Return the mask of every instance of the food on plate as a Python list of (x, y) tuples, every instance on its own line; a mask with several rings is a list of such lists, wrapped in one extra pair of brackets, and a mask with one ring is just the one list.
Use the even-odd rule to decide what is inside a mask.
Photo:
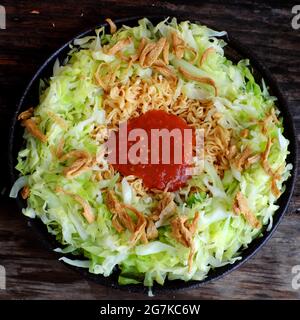
[[(11, 196), (16, 197), (19, 191), (28, 206), (22, 211), (27, 217), (40, 219), (61, 245), (55, 250), (65, 255), (60, 259), (72, 265), (89, 269), (91, 273), (109, 276), (119, 267), (119, 284), (141, 284), (151, 287), (155, 281), (163, 286), (165, 279), (203, 280), (209, 271), (241, 259), (241, 253), (253, 240), (272, 227), (273, 216), (278, 207), (276, 201), (284, 191), (284, 182), (288, 179), (292, 166), (286, 162), (289, 142), (286, 138), (275, 97), (271, 96), (264, 81), (259, 83), (254, 79), (248, 59), (233, 63), (224, 54), (226, 32), (218, 32), (199, 24), (168, 19), (154, 25), (148, 19), (141, 19), (135, 27), (122, 26), (119, 30), (113, 20), (107, 19), (109, 30), (102, 27), (96, 30), (94, 35), (75, 40), (65, 61), (55, 61), (52, 78), (41, 80), (40, 101), (37, 106), (30, 106), (19, 115), (18, 119), (24, 128), (25, 145), (19, 153), (16, 169), (21, 173), (11, 191)], [(191, 161), (175, 162), (175, 152), (171, 157), (171, 163), (162, 163), (163, 155), (157, 154), (159, 163), (131, 163), (128, 158), (133, 142), (122, 148), (127, 162), (123, 163), (119, 158), (114, 162), (110, 161), (105, 147), (112, 134), (126, 140), (134, 128), (150, 134), (151, 129), (192, 130), (190, 142), (180, 144), (179, 154), (185, 155), (187, 143), (195, 159), (195, 132), (201, 129), (204, 135), (203, 169), (196, 174), (186, 173), (193, 165)], [(120, 125), (127, 122), (127, 134), (122, 135)], [(156, 153), (147, 149), (148, 158)], [(145, 138), (143, 144), (153, 141)], [(179, 144), (173, 140), (171, 147)]]

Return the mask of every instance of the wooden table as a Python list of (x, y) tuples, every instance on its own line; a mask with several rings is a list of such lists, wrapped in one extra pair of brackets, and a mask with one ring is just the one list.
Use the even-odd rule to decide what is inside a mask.
[[(255, 51), (257, 55), (269, 68), (278, 81), (292, 112), (298, 133), (300, 133), (300, 89), (300, 31), (293, 30), (291, 26), (293, 1), (216, 1), (167, 1), (130, 0), (120, 1), (111, 0), (65, 1), (58, 0), (46, 1), (2, 0), (1, 4), (6, 7), (7, 19), (7, 30), (0, 30), (0, 103), (1, 169), (1, 190), (10, 188), (7, 173), (6, 147), (10, 121), (19, 98), (26, 85), (39, 66), (52, 52), (78, 33), (102, 21), (106, 17), (116, 18), (135, 15), (162, 14), (194, 17), (206, 24), (225, 30)], [(0, 299), (116, 299), (144, 299), (144, 296), (111, 289), (86, 281), (56, 260), (52, 253), (46, 251), (29, 229), (13, 201), (9, 200), (3, 190), (0, 207), (0, 265), (5, 266), (7, 275), (7, 290), (0, 290)], [(294, 265), (300, 265), (300, 218), (299, 214), (300, 202), (300, 186), (298, 182), (292, 203), (286, 216), (273, 237), (261, 251), (241, 268), (222, 279), (195, 290), (157, 296), (157, 298), (178, 299), (217, 299), (234, 298), (239, 299), (300, 298), (300, 290), (294, 290), (291, 284), (293, 276), (291, 270)]]

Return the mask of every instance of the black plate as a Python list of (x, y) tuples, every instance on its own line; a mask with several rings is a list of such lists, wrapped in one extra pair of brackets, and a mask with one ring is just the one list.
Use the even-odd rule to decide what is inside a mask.
[[(206, 278), (201, 281), (192, 281), (186, 282), (179, 280), (170, 281), (166, 280), (164, 286), (155, 284), (153, 288), (155, 292), (199, 287), (204, 284), (217, 279), (238, 268), (257, 252), (267, 241), (271, 236), (277, 227), (287, 208), (293, 192), (296, 177), (297, 155), (297, 147), (293, 122), (286, 102), (275, 80), (267, 69), (258, 60), (251, 50), (247, 49), (237, 41), (228, 36), (224, 39), (228, 44), (225, 48), (225, 55), (235, 62), (245, 58), (249, 59), (254, 72), (255, 78), (259, 81), (263, 78), (270, 89), (270, 93), (278, 98), (277, 105), (281, 112), (283, 118), (284, 132), (285, 136), (289, 139), (290, 143), (289, 147), (290, 153), (287, 159), (287, 163), (292, 163), (293, 167), (289, 180), (285, 184), (286, 190), (276, 203), (280, 206), (274, 216), (273, 227), (269, 232), (265, 231), (262, 237), (256, 239), (251, 243), (247, 249), (243, 250), (241, 260), (229, 265), (211, 270)], [(62, 62), (66, 57), (69, 50), (69, 45), (77, 38), (93, 34), (95, 27), (82, 33), (71, 40), (59, 49), (51, 56), (47, 59), (34, 76), (27, 87), (21, 99), (13, 118), (9, 143), (9, 160), (11, 181), (12, 183), (18, 178), (18, 173), (15, 169), (17, 154), (24, 142), (22, 137), (23, 129), (16, 119), (18, 114), (31, 106), (37, 105), (39, 98), (39, 80), (49, 78), (52, 74), (53, 64), (57, 58)], [(67, 266), (81, 273), (84, 277), (106, 286), (123, 289), (133, 292), (146, 292), (149, 290), (141, 285), (132, 285), (120, 286), (117, 281), (118, 277), (118, 269), (109, 277), (91, 274), (85, 269), (75, 267)], [(49, 250), (52, 250), (60, 245), (47, 231), (46, 227), (37, 219), (31, 219), (24, 216), (28, 223), (37, 233), (40, 239)], [(131, 26), (137, 25), (137, 20), (141, 17), (134, 17), (115, 21), (118, 26), (125, 24)], [(18, 197), (17, 202), (20, 208), (27, 206), (25, 201)], [(149, 17), (154, 24), (160, 21), (165, 17)], [(96, 27), (104, 26), (108, 28), (106, 22)], [(57, 253), (55, 257), (60, 257)]]

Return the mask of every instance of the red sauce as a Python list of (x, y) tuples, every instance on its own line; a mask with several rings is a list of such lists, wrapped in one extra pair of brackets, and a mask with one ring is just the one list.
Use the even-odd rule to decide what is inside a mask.
[[(191, 166), (192, 154), (191, 149), (194, 143), (194, 135), (193, 131), (182, 118), (160, 110), (151, 110), (142, 115), (127, 122), (127, 133), (121, 130), (121, 126), (116, 138), (116, 156), (115, 163), (112, 163), (115, 169), (125, 176), (132, 175), (142, 178), (145, 186), (151, 189), (155, 189), (164, 190), (167, 186), (169, 191), (174, 191), (185, 185), (186, 182), (190, 176), (186, 173), (186, 169)], [(157, 135), (163, 131), (153, 131), (154, 128), (159, 130), (166, 129), (169, 131), (163, 130), (169, 133), (173, 132), (177, 134), (175, 139), (169, 135), (164, 136), (165, 140)], [(139, 133), (136, 138), (131, 136), (135, 129), (143, 129), (148, 135), (143, 137)], [(122, 161), (119, 152), (124, 152)], [(169, 141), (170, 148), (167, 147), (166, 141)], [(137, 158), (131, 156), (136, 154)], [(151, 160), (152, 156), (156, 161)], [(144, 151), (140, 151), (142, 147)], [(181, 134), (181, 141), (179, 138)]]

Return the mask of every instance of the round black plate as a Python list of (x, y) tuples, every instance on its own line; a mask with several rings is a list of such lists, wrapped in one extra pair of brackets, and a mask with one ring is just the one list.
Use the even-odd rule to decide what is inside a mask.
[[(269, 231), (264, 231), (263, 236), (256, 239), (243, 251), (241, 260), (229, 265), (211, 270), (206, 278), (201, 281), (193, 281), (185, 282), (180, 280), (170, 281), (166, 280), (164, 286), (155, 284), (153, 288), (153, 292), (193, 288), (198, 287), (213, 280), (217, 279), (238, 268), (257, 252), (267, 241), (271, 236), (277, 227), (287, 208), (293, 192), (296, 177), (297, 155), (297, 147), (292, 117), (289, 112), (287, 104), (275, 80), (266, 68), (262, 65), (251, 51), (229, 36), (223, 38), (228, 44), (225, 48), (225, 55), (235, 62), (245, 58), (249, 58), (256, 80), (260, 81), (263, 78), (270, 90), (270, 93), (278, 98), (277, 105), (281, 112), (283, 119), (283, 124), (285, 129), (284, 133), (290, 142), (289, 148), (290, 152), (287, 162), (292, 163), (293, 167), (289, 180), (285, 183), (286, 189), (277, 202), (279, 208), (274, 216), (273, 228)], [(62, 64), (69, 50), (69, 45), (77, 38), (94, 34), (95, 27), (82, 33), (71, 40), (51, 55), (39, 69), (30, 82), (25, 91), (16, 110), (12, 123), (9, 144), (9, 160), (11, 181), (12, 183), (18, 178), (18, 173), (15, 169), (17, 154), (23, 144), (23, 129), (16, 119), (18, 114), (31, 106), (37, 105), (39, 101), (39, 80), (49, 78), (52, 74), (52, 70), (54, 62), (58, 58)], [(132, 285), (120, 286), (117, 281), (118, 279), (118, 269), (109, 277), (91, 274), (85, 269), (69, 266), (74, 270), (80, 272), (84, 277), (106, 286), (127, 290), (131, 292), (146, 292), (149, 290), (142, 285)], [(37, 219), (31, 219), (24, 217), (28, 223), (37, 233), (40, 239), (49, 250), (52, 250), (60, 245), (47, 231), (46, 227)], [(141, 17), (134, 17), (115, 21), (118, 27), (124, 24), (130, 26), (134, 26)], [(26, 203), (19, 196), (17, 202), (20, 208), (26, 207)], [(148, 17), (155, 24), (166, 17)], [(96, 27), (104, 26), (108, 28), (107, 24), (103, 23)], [(56, 254), (57, 258), (61, 255)]]

